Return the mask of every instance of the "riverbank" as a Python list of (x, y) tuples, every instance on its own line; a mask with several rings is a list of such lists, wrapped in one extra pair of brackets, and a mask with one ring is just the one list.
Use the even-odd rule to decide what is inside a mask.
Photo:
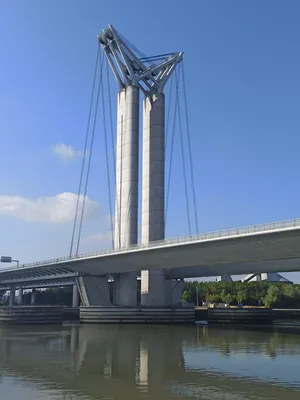
[(218, 308), (196, 307), (195, 311), (196, 321), (205, 321), (214, 323), (233, 324), (250, 324), (265, 325), (272, 324), (276, 321), (300, 320), (300, 309), (276, 309), (260, 307), (243, 307), (239, 308), (235, 307), (225, 308)]

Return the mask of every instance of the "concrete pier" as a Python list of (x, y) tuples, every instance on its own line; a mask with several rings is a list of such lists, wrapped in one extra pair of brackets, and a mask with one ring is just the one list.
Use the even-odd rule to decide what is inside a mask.
[[(158, 93), (145, 98), (143, 104), (143, 135), (142, 200), (142, 243), (146, 244), (152, 241), (163, 240), (165, 236), (165, 215), (164, 206), (165, 190), (164, 186), (165, 174), (165, 98), (164, 94)], [(141, 271), (141, 305), (161, 306), (166, 304), (164, 269), (152, 271), (144, 270)]]
[(77, 283), (73, 285), (72, 300), (72, 307), (75, 308), (79, 307), (80, 301), (79, 293)]
[(114, 274), (114, 282), (113, 301), (114, 305), (135, 306), (137, 305), (137, 273), (128, 272), (130, 273)]
[(18, 301), (19, 305), (22, 305), (23, 303), (23, 290), (20, 286), (18, 293)]
[(92, 276), (81, 276), (77, 278), (77, 286), (80, 294), (81, 302), (83, 306), (106, 306), (111, 305), (110, 295), (109, 290), (108, 282), (106, 277), (96, 276), (90, 275)]
[(33, 289), (31, 293), (31, 305), (35, 305), (36, 303), (36, 289)]
[(15, 286), (13, 285), (11, 285), (10, 289), (9, 304), (10, 307), (14, 305), (15, 303)]
[(190, 324), (195, 322), (195, 306), (189, 307), (158, 307), (156, 306), (152, 307), (148, 306), (132, 307), (118, 306), (100, 307), (94, 306), (84, 307), (80, 307), (80, 323), (111, 324), (179, 324)]
[[(118, 93), (117, 139), (116, 164), (116, 188), (115, 211), (115, 224), (114, 245), (116, 249), (130, 246), (137, 243), (138, 217), (138, 156), (139, 122), (139, 89), (137, 86), (129, 85)], [(119, 274), (114, 277), (115, 283), (115, 290), (114, 303), (118, 305), (136, 305), (137, 301), (137, 284), (136, 273), (129, 272), (125, 274)]]

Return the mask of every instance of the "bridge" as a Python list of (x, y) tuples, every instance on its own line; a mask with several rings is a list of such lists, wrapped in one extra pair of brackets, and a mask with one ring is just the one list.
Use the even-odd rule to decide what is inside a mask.
[(111, 275), (129, 272), (139, 273), (142, 265), (149, 270), (165, 269), (165, 278), (169, 280), (229, 274), (244, 274), (263, 271), (268, 272), (287, 272), (299, 270), (300, 260), (300, 219), (291, 220), (208, 233), (182, 238), (153, 242), (148, 245), (135, 245), (130, 248), (111, 250), (53, 259), (1, 269), (0, 274), (0, 289), (7, 290), (13, 286), (14, 289), (75, 285), (78, 277), (87, 277), (102, 278), (105, 282)]
[[(262, 272), (283, 272), (299, 270), (300, 246), (300, 219), (194, 235), (183, 238), (165, 240), (165, 230), (169, 192), (169, 183), (171, 175), (171, 166), (166, 180), (165, 171), (165, 87), (170, 77), (174, 78), (176, 91), (173, 128), (178, 114), (182, 142), (182, 124), (178, 94), (179, 78), (182, 77), (186, 105), (182, 51), (149, 57), (145, 56), (110, 24), (98, 37), (98, 48), (91, 106), (96, 96), (94, 124), (89, 114), (87, 133), (69, 256), (22, 265), (16, 268), (0, 269), (0, 290), (11, 290), (10, 305), (14, 303), (15, 290), (19, 289), (21, 297), (23, 289), (31, 288), (73, 285), (73, 306), (78, 305), (79, 295), (84, 306), (102, 305), (129, 306), (135, 307), (137, 303), (137, 275), (141, 280), (141, 305), (153, 307), (176, 307), (179, 303), (184, 278)], [(100, 91), (102, 95), (104, 120), (105, 114), (105, 104), (103, 92), (103, 63), (105, 58), (116, 80), (119, 87), (117, 106), (116, 155), (114, 147), (115, 202), (114, 225), (112, 220), (113, 249), (98, 253), (78, 254), (84, 211), (84, 200), (81, 209), (82, 190), (84, 186), (83, 200), (85, 199), (92, 151), (88, 151), (89, 127), (93, 125), (91, 143), (92, 147)], [(140, 94), (144, 95), (143, 106), (141, 243), (138, 243), (139, 132)], [(189, 127), (186, 107), (186, 131), (187, 135), (196, 231), (199, 233)], [(188, 226), (191, 233), (191, 217), (189, 211), (185, 158), (182, 152)], [(106, 155), (108, 160), (107, 129), (104, 125)], [(82, 179), (86, 162), (88, 166), (85, 186)], [(109, 288), (109, 281), (113, 281), (113, 297)], [(108, 185), (110, 189), (110, 174), (107, 168)], [(78, 232), (77, 247), (75, 241), (76, 228)], [(98, 90), (95, 83), (99, 73)], [(173, 129), (171, 143), (173, 148), (174, 133)]]

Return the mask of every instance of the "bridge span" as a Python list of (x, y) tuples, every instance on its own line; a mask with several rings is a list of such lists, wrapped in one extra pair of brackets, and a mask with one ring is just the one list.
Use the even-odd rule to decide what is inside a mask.
[(228, 274), (244, 274), (258, 272), (287, 272), (300, 270), (300, 219), (284, 221), (201, 234), (184, 238), (179, 238), (155, 242), (144, 245), (136, 245), (125, 248), (75, 256), (59, 258), (6, 268), (0, 270), (0, 289), (12, 285), (26, 287), (35, 286), (33, 287), (62, 286), (64, 280), (71, 284), (76, 276), (87, 275), (105, 277), (120, 273), (139, 272), (143, 269), (152, 270), (164, 268), (166, 279), (175, 279), (189, 277), (201, 277)]

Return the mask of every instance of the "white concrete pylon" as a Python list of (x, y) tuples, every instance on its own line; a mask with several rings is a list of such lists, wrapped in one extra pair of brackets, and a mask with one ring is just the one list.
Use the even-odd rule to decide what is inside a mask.
[[(115, 210), (115, 221), (114, 244), (116, 249), (121, 248), (126, 248), (137, 243), (138, 217), (138, 160), (139, 156), (138, 152), (139, 142), (139, 88), (136, 86), (129, 86), (118, 92), (117, 140), (116, 163), (116, 187)], [(119, 305), (136, 305), (137, 301), (137, 277), (136, 273), (129, 272), (124, 274), (119, 274), (114, 277), (114, 304)]]
[[(110, 25), (102, 34), (98, 36), (99, 42), (102, 46), (108, 61), (119, 85), (120, 89), (118, 96), (116, 167), (116, 185), (115, 208), (114, 237), (114, 245), (115, 249), (124, 248), (137, 244), (138, 228), (138, 186), (139, 134), (139, 89), (138, 80), (135, 73), (135, 66), (139, 64), (135, 59), (134, 53), (129, 49), (127, 45), (114, 28)], [(119, 305), (135, 306), (137, 303), (137, 275), (134, 271), (122, 274), (116, 274), (114, 277), (114, 296), (113, 300), (114, 304)]]
[[(143, 104), (143, 157), (142, 180), (142, 243), (146, 244), (150, 242), (164, 239), (165, 235), (165, 225), (164, 204), (165, 192), (164, 188), (165, 172), (165, 95), (159, 93), (145, 98)], [(152, 271), (144, 270), (141, 271), (141, 305), (165, 305), (165, 284), (164, 269)]]
[[(164, 169), (165, 157), (164, 136), (165, 100), (163, 92), (165, 86), (176, 66), (182, 59), (182, 53), (171, 53), (150, 57), (146, 57), (111, 25), (98, 36), (98, 40), (104, 51), (109, 64), (119, 85), (120, 91), (118, 97), (118, 116), (116, 170), (115, 248), (125, 248), (137, 243), (138, 185), (139, 89), (145, 94), (144, 107), (143, 166), (142, 225), (142, 242), (147, 243), (152, 241), (164, 239)], [(142, 287), (141, 300), (143, 305), (165, 305), (166, 294), (164, 270), (150, 272), (145, 270), (141, 272)], [(118, 305), (135, 305), (137, 300), (137, 286), (136, 273), (129, 273), (114, 275), (114, 303)]]
[[(154, 94), (152, 89), (151, 93), (144, 99), (143, 108), (143, 161), (142, 194), (142, 243), (145, 244), (154, 241), (164, 240), (165, 236), (165, 163), (165, 97), (163, 93), (159, 91)], [(170, 299), (176, 298), (169, 293), (173, 287), (171, 281), (166, 281), (164, 269), (152, 271), (144, 270), (141, 271), (141, 305), (158, 306), (169, 305)], [(181, 58), (179, 59), (170, 68), (168, 78)], [(158, 80), (164, 69), (162, 62), (161, 69), (158, 74)]]
[(124, 248), (137, 243), (138, 215), (138, 163), (139, 129), (139, 90), (137, 86), (129, 86), (118, 93), (117, 138), (116, 165), (116, 187), (115, 210), (115, 223), (114, 240), (115, 248)]

